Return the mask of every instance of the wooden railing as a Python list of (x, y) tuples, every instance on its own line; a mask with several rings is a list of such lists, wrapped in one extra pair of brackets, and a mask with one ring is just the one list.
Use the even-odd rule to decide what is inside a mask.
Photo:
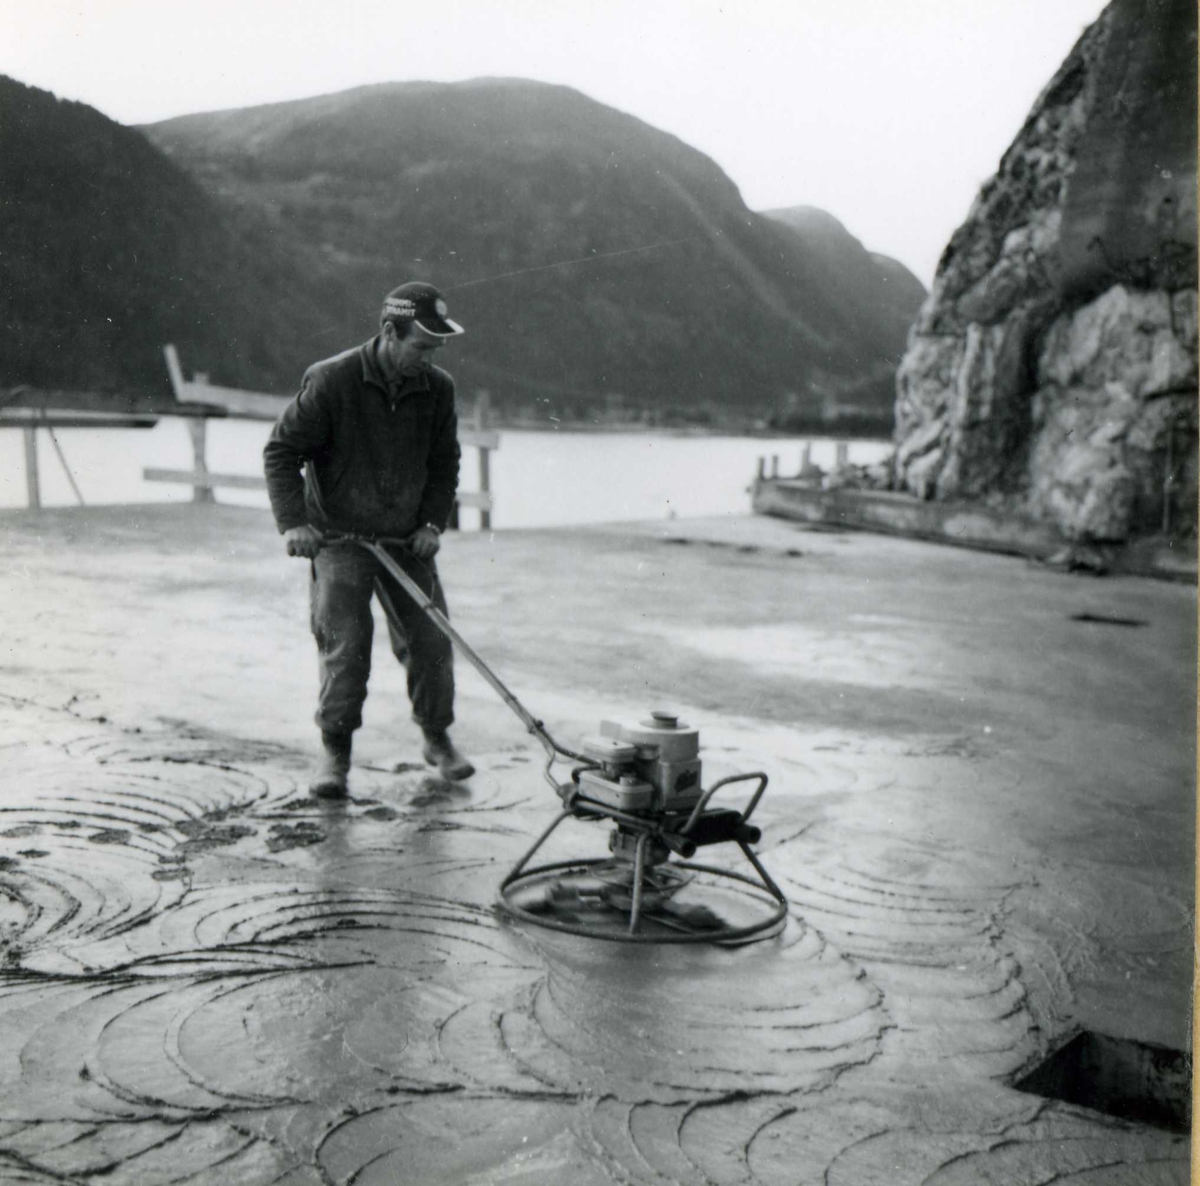
[(45, 392), (26, 387), (17, 387), (0, 396), (0, 427), (21, 428), (23, 435), (27, 504), (30, 509), (39, 509), (42, 505), (40, 471), (38, 457), (38, 432), (43, 429), (47, 434), (77, 501), (82, 505), (84, 499), (55, 433), (58, 428), (152, 428), (159, 422), (156, 412), (114, 412), (82, 405), (103, 403), (103, 396), (88, 392)]
[[(211, 416), (266, 421), (275, 421), (290, 401), (290, 397), (210, 385), (205, 374), (197, 372), (191, 380), (185, 379), (175, 346), (169, 344), (163, 348), (168, 371), (177, 402), (193, 412), (188, 421), (193, 451), (193, 466), (190, 471), (151, 467), (143, 469), (143, 478), (148, 481), (179, 483), (193, 486), (193, 501), (213, 502), (217, 487), (265, 490), (265, 479), (261, 476), (211, 473), (208, 469), (206, 455), (207, 429), (205, 409), (211, 409)], [(490, 451), (499, 448), (499, 433), (486, 427), (488, 401), (487, 392), (480, 392), (470, 424), (460, 423), (458, 435), (460, 445), (477, 449), (479, 491), (458, 491), (450, 526), (459, 527), (458, 508), (468, 507), (480, 510), (480, 529), (490, 529), (493, 504), (490, 489)]]
[[(768, 472), (766, 456), (758, 456), (755, 482), (780, 480), (780, 456), (774, 453), (770, 457), (770, 467)], [(812, 463), (812, 443), (805, 443), (802, 451), (799, 470), (797, 477), (802, 479), (814, 476), (819, 477), (822, 471)], [(835, 471), (843, 469), (849, 464), (849, 442), (838, 440), (835, 444)]]

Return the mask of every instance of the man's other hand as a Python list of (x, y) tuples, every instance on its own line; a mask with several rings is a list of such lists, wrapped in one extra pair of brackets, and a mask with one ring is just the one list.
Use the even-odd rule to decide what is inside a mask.
[(418, 559), (425, 560), (432, 559), (440, 549), (440, 538), (438, 533), (434, 528), (427, 526), (422, 526), (407, 539), (407, 547)]
[(288, 555), (303, 557), (310, 559), (315, 558), (321, 547), (323, 542), (321, 533), (308, 524), (288, 529), (284, 536)]

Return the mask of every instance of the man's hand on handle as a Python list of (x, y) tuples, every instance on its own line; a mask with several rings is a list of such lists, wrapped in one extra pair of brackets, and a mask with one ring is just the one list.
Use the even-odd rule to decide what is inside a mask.
[(314, 559), (322, 546), (323, 540), (321, 533), (309, 524), (288, 529), (284, 536), (288, 555)]
[(427, 525), (420, 528), (411, 535), (406, 542), (410, 551), (420, 560), (430, 560), (436, 555), (440, 548), (440, 537), (436, 529)]
[[(324, 537), (320, 531), (310, 525), (302, 525), (288, 530), (284, 536), (288, 555), (314, 559), (324, 544)], [(431, 560), (440, 549), (440, 540), (438, 531), (429, 525), (417, 529), (405, 542), (406, 547), (420, 560)]]

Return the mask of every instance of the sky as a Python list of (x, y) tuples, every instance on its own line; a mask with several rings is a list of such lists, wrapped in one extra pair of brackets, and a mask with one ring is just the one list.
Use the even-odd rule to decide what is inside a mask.
[(375, 82), (406, 80), (453, 81), (488, 75), (527, 78), (568, 85), (681, 138), (714, 159), (735, 182), (751, 210), (807, 205), (830, 211), (870, 249), (894, 256), (930, 284), (941, 251), (1020, 127), (1037, 96), (1084, 29), (1103, 10), (1104, 0), (431, 0), (427, 4), (360, 0), (0, 0), (0, 73), (87, 104), (124, 124), (148, 123), (180, 114), (306, 97)]

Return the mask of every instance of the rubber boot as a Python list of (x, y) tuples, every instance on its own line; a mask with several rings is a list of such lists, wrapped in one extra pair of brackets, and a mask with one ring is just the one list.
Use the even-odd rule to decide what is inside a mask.
[(424, 760), (430, 765), (437, 766), (443, 778), (453, 781), (460, 781), (471, 777), (475, 772), (475, 767), (455, 748), (446, 731), (435, 733), (425, 733)]
[(345, 799), (348, 793), (348, 776), (351, 759), (351, 735), (322, 731), (322, 755), (310, 784), (310, 792), (319, 799)]

